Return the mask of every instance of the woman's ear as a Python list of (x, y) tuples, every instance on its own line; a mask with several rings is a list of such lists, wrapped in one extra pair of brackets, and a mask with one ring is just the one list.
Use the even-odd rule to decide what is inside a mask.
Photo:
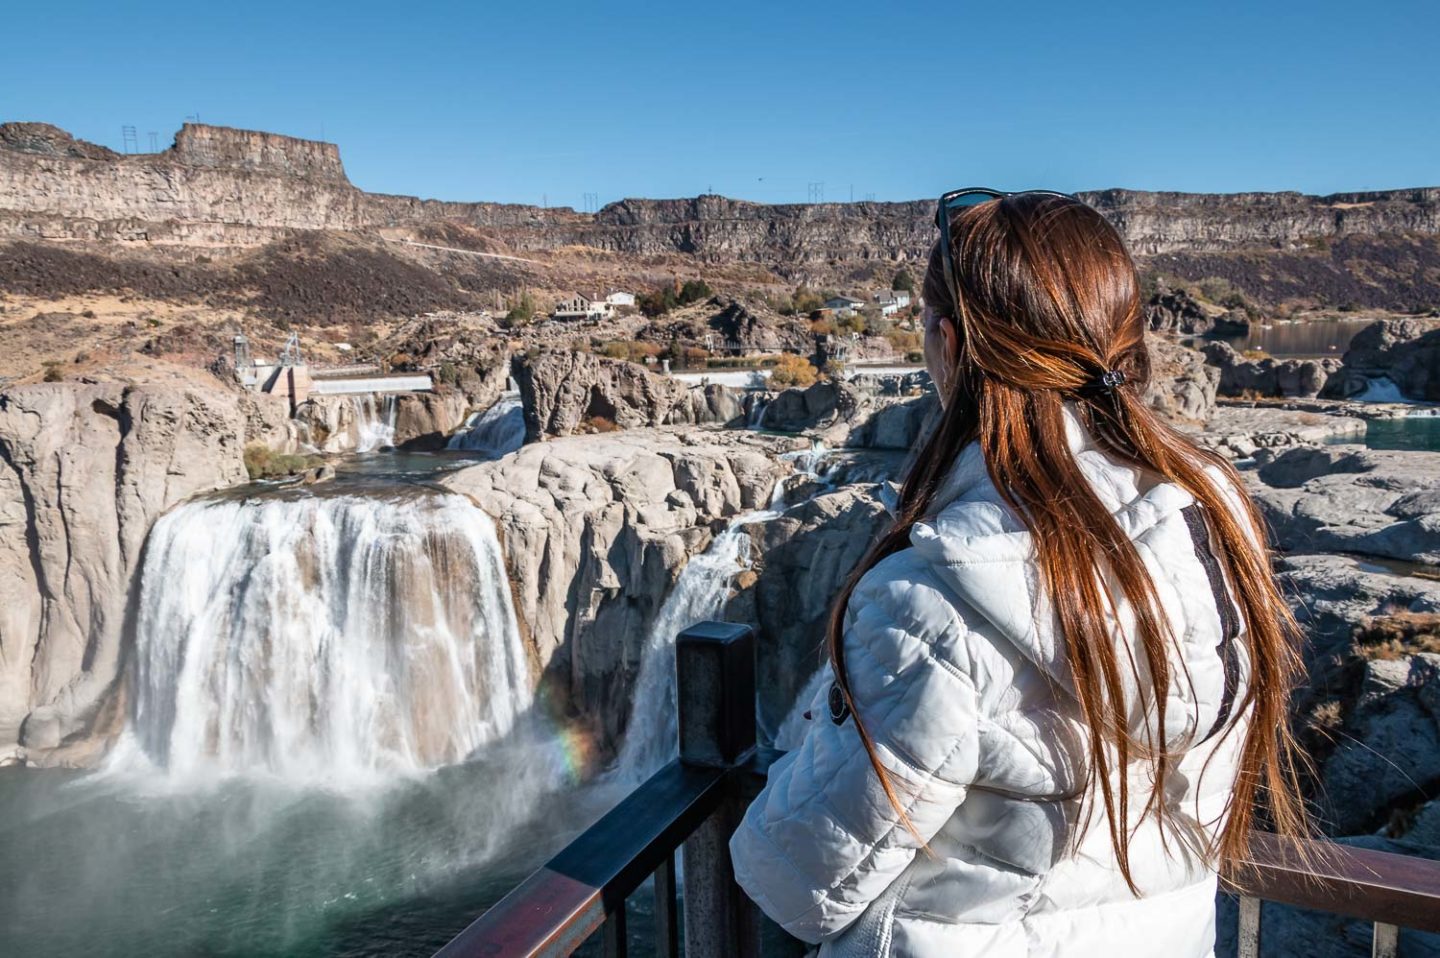
[(944, 344), (944, 354), (951, 370), (958, 364), (958, 331), (953, 319), (942, 317), (939, 321), (939, 328)]

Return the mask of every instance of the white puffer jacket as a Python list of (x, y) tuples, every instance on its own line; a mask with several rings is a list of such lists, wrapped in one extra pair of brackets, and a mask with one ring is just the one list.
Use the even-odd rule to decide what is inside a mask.
[[(730, 844), (738, 882), (764, 911), (799, 939), (822, 943), (821, 956), (1158, 956), (1206, 956), (1213, 949), (1216, 879), (1211, 868), (1168, 835), (1164, 848), (1152, 817), (1140, 824), (1130, 845), (1131, 870), (1143, 895), (1134, 897), (1117, 867), (1102, 804), (1078, 837), (1087, 752), (1064, 649), (1032, 555), (1030, 537), (989, 479), (977, 445), (963, 450), (935, 501), (934, 518), (913, 527), (910, 547), (878, 563), (860, 582), (849, 603), (844, 642), (852, 693), (914, 827), (930, 848), (924, 852), (887, 800), (840, 698), (825, 691), (812, 703), (812, 721), (801, 746), (777, 762)], [(1182, 752), (1169, 778), (1170, 808), (1206, 836), (1222, 825), (1245, 722), (1227, 721), (1249, 673), (1239, 617), (1214, 558), (1199, 505), (1177, 485), (1151, 483), (1099, 451), (1067, 408), (1067, 429), (1078, 463), (1148, 565), (1176, 638), (1165, 735)], [(1133, 675), (1127, 685), (1133, 729), (1155, 719)], [(1150, 791), (1142, 766), (1130, 776), (1136, 814)], [(1122, 608), (1118, 642), (1125, 645), (1134, 617)]]

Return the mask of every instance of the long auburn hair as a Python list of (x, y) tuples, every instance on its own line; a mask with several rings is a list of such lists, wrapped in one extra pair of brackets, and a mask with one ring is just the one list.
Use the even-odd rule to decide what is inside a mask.
[[(1186, 489), (1201, 504), (1220, 565), (1242, 616), (1251, 673), (1223, 734), (1248, 715), (1227, 822), (1219, 833), (1204, 839), (1199, 850), (1212, 863), (1244, 861), (1258, 802), (1275, 832), (1296, 838), (1309, 832), (1298, 776), (1301, 759), (1289, 724), (1288, 699), (1301, 674), (1298, 627), (1273, 578), (1259, 514), (1242, 490), (1239, 518), (1205, 470), (1217, 467), (1237, 490), (1243, 489), (1232, 466), (1222, 458), (1199, 448), (1161, 420), (1141, 395), (1152, 373), (1136, 267), (1118, 232), (1098, 212), (1077, 200), (1045, 194), (1017, 194), (966, 208), (950, 222), (958, 300), (945, 283), (939, 244), (932, 250), (923, 289), (928, 308), (956, 323), (959, 344), (942, 416), (918, 451), (903, 484), (897, 517), (852, 574), (830, 613), (828, 644), (834, 672), (883, 789), (908, 830), (915, 833), (847, 681), (843, 638), (845, 608), (859, 578), (882, 559), (908, 546), (912, 525), (928, 516), (937, 491), (963, 446), (978, 441), (993, 485), (1031, 533), (1036, 561), (1057, 619), (1088, 741), (1088, 782), (1081, 801), (1087, 823), (1099, 796), (1122, 874), (1135, 894), (1128, 844), (1134, 828), (1153, 811), (1164, 839), (1175, 822), (1165, 799), (1168, 774), (1184, 748), (1171, 749), (1164, 733), (1167, 691), (1175, 680), (1167, 650), (1174, 639), (1151, 578), (1135, 547), (1081, 472), (1066, 438), (1064, 404), (1074, 405), (1094, 440), (1110, 457)], [(1128, 724), (1120, 668), (1139, 669), (1133, 659), (1144, 659), (1156, 719), (1137, 739)], [(1120, 663), (1105, 617), (1122, 597), (1134, 613), (1131, 662)], [(1149, 762), (1153, 785), (1137, 821), (1130, 822), (1132, 763)], [(1090, 385), (1114, 368), (1126, 374), (1119, 388), (1098, 391)]]

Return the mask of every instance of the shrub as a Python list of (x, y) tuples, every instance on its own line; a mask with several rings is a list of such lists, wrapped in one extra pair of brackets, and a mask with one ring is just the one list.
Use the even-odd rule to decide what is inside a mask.
[(913, 294), (915, 290), (915, 285), (914, 280), (907, 269), (902, 268), (895, 273), (891, 283), (891, 289), (897, 291), (905, 291)]
[(818, 319), (811, 322), (811, 332), (817, 335), (833, 335), (835, 331), (835, 325), (830, 319)]
[(657, 357), (661, 354), (662, 349), (658, 344), (647, 342), (631, 340), (618, 340), (605, 343), (600, 347), (600, 354), (609, 358), (642, 363), (648, 358)]
[(457, 385), (459, 380), (459, 375), (456, 366), (451, 362), (447, 361), (441, 363), (436, 370), (434, 376), (435, 381), (442, 384), (453, 386)]
[(528, 325), (533, 322), (537, 313), (536, 303), (531, 295), (527, 290), (500, 321), (500, 325), (506, 329), (514, 329)]
[(591, 433), (608, 433), (618, 431), (619, 428), (615, 421), (607, 417), (596, 415), (587, 418), (581, 423), (585, 430)]
[(702, 301), (707, 300), (713, 296), (713, 290), (702, 280), (689, 280), (683, 285), (678, 295), (679, 304), (683, 306)]
[(263, 443), (253, 442), (246, 445), (243, 452), (243, 460), (250, 479), (254, 480), (295, 475), (309, 468), (318, 461), (318, 457), (276, 453)]
[(792, 354), (785, 354), (778, 358), (768, 382), (776, 388), (805, 387), (814, 383), (818, 377), (815, 367), (805, 358)]
[(58, 382), (63, 381), (64, 377), (61, 367), (61, 363), (57, 360), (49, 360), (42, 363), (43, 371), (43, 381), (48, 382)]
[(917, 352), (923, 350), (923, 335), (920, 331), (891, 328), (882, 334), (896, 352), (906, 353)]
[(819, 293), (807, 287), (802, 286), (797, 288), (792, 297), (792, 301), (795, 313), (800, 314), (810, 314), (822, 308), (825, 300)]
[(912, 351), (906, 353), (905, 356), (906, 361), (912, 363), (923, 363), (925, 359), (923, 351)]

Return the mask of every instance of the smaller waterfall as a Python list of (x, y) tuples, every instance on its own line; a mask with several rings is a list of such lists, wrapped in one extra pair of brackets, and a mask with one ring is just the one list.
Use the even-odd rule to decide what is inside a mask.
[(398, 401), (395, 395), (379, 397), (373, 393), (350, 397), (356, 429), (355, 452), (369, 452), (394, 445), (398, 410)]
[(472, 416), (462, 431), (451, 437), (446, 449), (481, 453), (488, 458), (497, 459), (517, 450), (525, 443), (525, 427), (522, 402), (515, 396), (504, 396), (484, 412)]
[(688, 626), (717, 617), (727, 602), (734, 577), (750, 566), (750, 538), (745, 525), (773, 517), (773, 512), (758, 512), (739, 517), (700, 554), (689, 560), (652, 623), (642, 655), (641, 667), (634, 694), (630, 722), (615, 771), (628, 784), (642, 781), (673, 758), (677, 745), (674, 658), (674, 638)]
[(824, 482), (827, 474), (825, 463), (832, 452), (816, 439), (809, 450), (799, 450), (783, 454), (780, 459), (794, 463), (794, 472), (779, 479), (773, 491), (769, 508), (771, 512), (783, 512), (788, 506), (786, 494), (787, 487), (797, 480), (805, 479), (814, 482)]

